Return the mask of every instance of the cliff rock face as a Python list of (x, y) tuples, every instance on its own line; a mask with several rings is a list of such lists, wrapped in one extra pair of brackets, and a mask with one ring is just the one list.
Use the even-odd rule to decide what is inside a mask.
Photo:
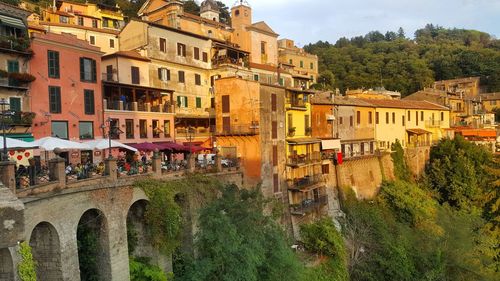
[(11, 191), (0, 184), (0, 248), (4, 248), (11, 247), (17, 245), (18, 241), (22, 240), (24, 232), (24, 205)]

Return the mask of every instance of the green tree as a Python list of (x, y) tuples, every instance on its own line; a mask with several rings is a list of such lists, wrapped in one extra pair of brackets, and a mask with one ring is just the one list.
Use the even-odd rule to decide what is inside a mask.
[(397, 141), (391, 145), (391, 152), (392, 150), (391, 156), (393, 161), (394, 167), (394, 173), (396, 177), (397, 178), (404, 181), (411, 181), (411, 172), (407, 164), (404, 153), (404, 150), (399, 140), (395, 140)]
[(199, 220), (199, 231), (196, 237), (195, 249), (198, 254), (193, 260), (192, 264), (187, 267), (184, 276), (178, 276), (182, 280), (221, 280), (225, 281), (236, 280), (300, 280), (302, 268), (295, 256), (286, 242), (287, 240), (279, 226), (275, 223), (273, 219), (263, 214), (265, 203), (260, 192), (256, 190), (248, 191), (239, 189), (235, 186), (227, 186), (223, 191), (221, 197), (201, 210)]
[(199, 15), (200, 11), (200, 7), (196, 1), (192, 0), (187, 0), (185, 1), (184, 2), (184, 12), (196, 15)]
[(21, 258), (17, 266), (19, 277), (21, 281), (36, 281), (37, 279), (35, 269), (35, 261), (33, 260), (32, 249), (27, 242), (22, 242), (19, 246), (19, 254)]

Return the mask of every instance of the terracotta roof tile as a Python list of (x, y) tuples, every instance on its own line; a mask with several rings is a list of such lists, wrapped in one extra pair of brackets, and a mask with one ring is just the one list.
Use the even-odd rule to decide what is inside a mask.
[(110, 54), (108, 54), (102, 57), (102, 59), (112, 58), (113, 57), (124, 57), (139, 60), (143, 61), (150, 62), (151, 60), (139, 54), (138, 52), (134, 51), (120, 51)]
[(95, 51), (100, 52), (100, 48), (95, 46), (90, 45), (87, 41), (78, 39), (75, 35), (67, 33), (55, 34), (57, 33), (33, 33), (32, 36), (34, 40), (38, 39), (52, 41), (81, 48), (86, 49), (90, 51)]
[(365, 102), (369, 103), (376, 107), (402, 108), (407, 109), (416, 109), (439, 110), (449, 110), (449, 108), (442, 106), (438, 104), (427, 101), (402, 100), (398, 100), (372, 99), (359, 99)]

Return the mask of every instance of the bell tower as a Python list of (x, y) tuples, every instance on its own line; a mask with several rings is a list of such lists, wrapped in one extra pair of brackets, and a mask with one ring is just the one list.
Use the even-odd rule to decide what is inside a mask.
[(250, 6), (247, 1), (243, 0), (238, 0), (233, 6), (231, 9), (231, 17), (232, 27), (236, 29), (240, 29), (250, 25), (252, 24), (252, 11)]
[(206, 0), (201, 3), (200, 8), (200, 17), (219, 22), (220, 20), (220, 12), (219, 8), (217, 4), (214, 0)]

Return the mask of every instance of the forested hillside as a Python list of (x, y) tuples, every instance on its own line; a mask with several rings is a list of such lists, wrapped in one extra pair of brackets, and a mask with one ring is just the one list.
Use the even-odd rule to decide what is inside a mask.
[(342, 92), (349, 88), (373, 88), (383, 86), (389, 90), (400, 91), (404, 96), (428, 86), (434, 81), (464, 77), (477, 76), (481, 77), (481, 83), (488, 92), (500, 91), (500, 41), (481, 31), (458, 29), (448, 29), (430, 24), (425, 27), (416, 31), (414, 39), (409, 39), (401, 28), (396, 32), (389, 31), (384, 34), (378, 31), (374, 31), (367, 34), (349, 39), (341, 38), (334, 44), (322, 41), (304, 46), (307, 51), (319, 56), (319, 64), (321, 76), (318, 87), (334, 89), (339, 88)]

